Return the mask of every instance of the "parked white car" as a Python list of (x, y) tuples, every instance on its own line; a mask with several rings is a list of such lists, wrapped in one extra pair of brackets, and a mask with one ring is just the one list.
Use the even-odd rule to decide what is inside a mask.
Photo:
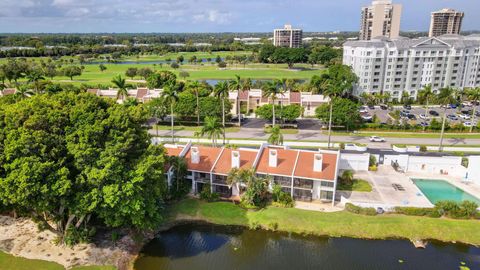
[(471, 116), (466, 114), (461, 114), (458, 116), (462, 119), (466, 120), (470, 120), (471, 118)]
[(369, 140), (371, 141), (369, 142), (385, 142), (385, 139), (381, 137), (375, 136), (371, 136)]
[(428, 119), (428, 115), (427, 117), (425, 114), (421, 114), (418, 116), (422, 119)]
[(472, 127), (472, 125), (475, 126), (478, 124), (475, 122), (471, 123), (473, 122), (464, 122), (463, 125), (465, 127)]
[(368, 113), (368, 108), (366, 106), (362, 106), (359, 111), (361, 113)]

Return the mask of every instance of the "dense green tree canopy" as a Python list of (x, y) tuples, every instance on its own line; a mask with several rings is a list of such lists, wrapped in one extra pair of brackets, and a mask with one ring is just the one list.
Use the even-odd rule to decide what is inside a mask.
[[(285, 106), (275, 105), (276, 117), (278, 119), (282, 118), (290, 121), (294, 120), (298, 118), (302, 115), (303, 109), (301, 106), (294, 104), (293, 105), (289, 105)], [(256, 109), (255, 114), (265, 120), (272, 120), (273, 115), (272, 104), (266, 104)]]
[[(16, 103), (0, 101), (0, 127), (0, 202), (17, 210), (31, 214), (45, 226), (61, 236), (65, 236), (65, 232), (89, 227), (89, 221), (94, 217), (111, 227), (127, 226), (138, 228), (151, 228), (161, 220), (161, 205), (166, 191), (164, 175), (164, 151), (162, 147), (151, 145), (149, 136), (143, 126), (147, 119), (147, 111), (141, 106), (126, 106), (86, 93), (61, 92), (53, 95), (36, 95)], [(47, 220), (56, 222), (53, 226), (46, 223)]]
[[(351, 129), (359, 125), (361, 121), (359, 111), (358, 113), (359, 106), (358, 104), (348, 99), (340, 98), (333, 99), (332, 122), (335, 125), (339, 125), (344, 126), (348, 129)], [(324, 104), (316, 108), (316, 116), (324, 122), (328, 122), (329, 118), (329, 104)]]

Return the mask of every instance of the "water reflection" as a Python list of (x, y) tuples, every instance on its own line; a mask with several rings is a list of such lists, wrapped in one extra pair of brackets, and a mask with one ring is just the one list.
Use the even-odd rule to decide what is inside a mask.
[(237, 227), (233, 227), (199, 224), (179, 226), (161, 234), (144, 248), (142, 254), (135, 264), (135, 270), (204, 269), (249, 269), (276, 270), (343, 269), (459, 269), (460, 263), (465, 262), (470, 269), (479, 269), (480, 263), (480, 249), (463, 245), (455, 245), (439, 243), (430, 243), (426, 249), (415, 249), (409, 241), (393, 240), (376, 241), (344, 238), (326, 238), (260, 231), (253, 231)]

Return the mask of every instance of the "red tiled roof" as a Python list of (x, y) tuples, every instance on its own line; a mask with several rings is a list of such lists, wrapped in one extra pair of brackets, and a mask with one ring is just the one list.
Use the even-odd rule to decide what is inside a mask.
[(247, 90), (243, 90), (239, 92), (239, 100), (243, 101), (247, 101), (249, 97), (249, 91)]
[(200, 156), (200, 162), (197, 164), (190, 162), (192, 161), (191, 156), (192, 148), (190, 148), (185, 156), (186, 161), (188, 170), (204, 172), (210, 172), (222, 149), (220, 148), (207, 147), (201, 146), (197, 146), (199, 150)]
[(290, 92), (290, 103), (300, 103), (301, 101), (301, 93), (299, 92)]
[(337, 160), (337, 154), (327, 153), (320, 153), (323, 155), (322, 170), (321, 172), (314, 171), (314, 155), (319, 152), (300, 151), (297, 164), (294, 175), (295, 177), (315, 179), (320, 179), (334, 181), (336, 172)]
[(93, 94), (97, 95), (99, 89), (87, 89), (87, 92)]
[(16, 90), (17, 89), (12, 88), (8, 88), (3, 90), (3, 95), (11, 95), (15, 94)]
[[(262, 151), (257, 167), (257, 172), (264, 174), (273, 174), (287, 176), (291, 176), (293, 172), (298, 152), (297, 150), (282, 149), (272, 148), (266, 148)], [(273, 149), (277, 150), (277, 167), (269, 167), (269, 150)]]
[[(228, 149), (224, 149), (218, 161), (213, 170), (214, 173), (224, 174), (228, 174), (232, 168), (232, 152), (234, 150)], [(251, 150), (235, 150), (239, 152), (240, 156), (240, 168), (244, 168), (246, 169), (251, 168), (254, 162), (257, 155), (258, 151)]]
[(148, 89), (146, 88), (139, 88), (137, 92), (137, 94), (136, 98), (139, 99), (143, 99), (145, 95), (146, 96), (148, 93)]
[(168, 156), (179, 156), (181, 152), (183, 149), (183, 147), (165, 147)]

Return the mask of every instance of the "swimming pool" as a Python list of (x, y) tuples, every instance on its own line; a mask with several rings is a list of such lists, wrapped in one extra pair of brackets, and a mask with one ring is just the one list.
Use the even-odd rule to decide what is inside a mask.
[(443, 180), (414, 179), (412, 179), (415, 184), (429, 200), (433, 204), (439, 201), (448, 200), (459, 202), (465, 201), (466, 200), (473, 201), (480, 205), (480, 199), (477, 198), (457, 187)]

